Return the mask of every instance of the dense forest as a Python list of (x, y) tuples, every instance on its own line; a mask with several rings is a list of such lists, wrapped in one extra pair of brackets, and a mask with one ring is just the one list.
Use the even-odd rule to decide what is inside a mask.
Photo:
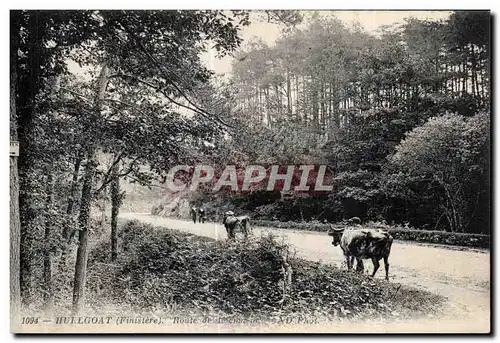
[(350, 28), (333, 17), (314, 15), (304, 27), (287, 30), (274, 45), (269, 46), (261, 41), (254, 41), (238, 53), (233, 64), (233, 75), (224, 89), (240, 124), (232, 140), (219, 146), (225, 153), (215, 152), (215, 163), (266, 164), (329, 164), (335, 173), (334, 189), (330, 194), (321, 196), (295, 195), (285, 197), (259, 192), (230, 200), (245, 210), (255, 211), (263, 218), (277, 217), (282, 220), (321, 220), (336, 221), (354, 216), (391, 223), (408, 223), (415, 228), (444, 230), (456, 232), (489, 232), (490, 201), (489, 196), (489, 137), (490, 81), (489, 12), (455, 12), (448, 20), (437, 22), (408, 18), (403, 25), (382, 28), (377, 36), (366, 33), (359, 27)]
[[(118, 258), (117, 217), (125, 196), (122, 181), (133, 182), (162, 191), (165, 175), (173, 165), (202, 163), (222, 167), (233, 163), (242, 168), (251, 164), (327, 164), (334, 170), (334, 191), (323, 196), (255, 191), (243, 194), (202, 192), (187, 195), (191, 201), (204, 204), (217, 200), (267, 219), (337, 221), (353, 216), (392, 223), (409, 223), (413, 227), (461, 232), (490, 233), (490, 12), (465, 11), (453, 13), (449, 19), (441, 22), (407, 19), (403, 25), (383, 28), (379, 36), (364, 32), (360, 26), (348, 27), (333, 16), (307, 15), (294, 11), (265, 11), (256, 14), (240, 11), (11, 11), (10, 82), (10, 139), (20, 141), (20, 157), (11, 157), (11, 297), (27, 304), (58, 302), (57, 277), (74, 271), (72, 307), (77, 313), (83, 305), (87, 268), (89, 237), (109, 224), (96, 218), (97, 209), (110, 211), (110, 258)], [(284, 31), (273, 46), (257, 40), (243, 46), (240, 32), (256, 17), (278, 23)], [(212, 47), (220, 57), (235, 54), (231, 78), (218, 78), (200, 61), (200, 54)], [(69, 72), (68, 60), (89, 71), (84, 75)], [(69, 257), (76, 248), (76, 260)]]

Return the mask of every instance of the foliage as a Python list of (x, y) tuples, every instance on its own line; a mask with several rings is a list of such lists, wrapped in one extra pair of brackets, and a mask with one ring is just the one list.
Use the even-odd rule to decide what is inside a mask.
[[(136, 313), (151, 311), (157, 314), (179, 311), (193, 315), (215, 315), (233, 318), (256, 318), (273, 321), (282, 316), (297, 314), (335, 320), (342, 318), (372, 318), (427, 314), (438, 309), (440, 298), (404, 286), (396, 292), (397, 285), (356, 275), (327, 266), (294, 258), (288, 246), (278, 242), (271, 236), (259, 238), (250, 242), (238, 242), (214, 241), (210, 239), (144, 225), (128, 221), (120, 231), (124, 253), (113, 268), (99, 269), (99, 274), (93, 274), (90, 289), (94, 293), (97, 280), (110, 280), (101, 284), (100, 298), (95, 301), (107, 304), (115, 302), (139, 305)], [(90, 253), (89, 268), (94, 271), (101, 263), (108, 263), (107, 246), (98, 246)], [(293, 271), (290, 287), (283, 293), (283, 266), (286, 262)], [(414, 297), (412, 301), (407, 301), (410, 294)]]
[[(447, 20), (435, 21), (407, 18), (403, 24), (380, 28), (379, 36), (373, 36), (355, 25), (350, 28), (333, 16), (321, 15), (304, 16), (303, 23), (286, 32), (272, 45), (257, 40), (250, 42), (235, 55), (232, 79), (224, 85), (235, 126), (228, 139), (214, 141), (215, 148), (210, 160), (217, 165), (236, 164), (246, 165), (264, 163), (295, 164), (328, 163), (336, 174), (334, 190), (323, 204), (312, 211), (302, 215), (300, 206), (284, 206), (281, 201), (268, 202), (256, 213), (286, 220), (326, 219), (336, 221), (355, 216), (367, 219), (400, 223), (411, 222), (413, 226), (429, 230), (440, 229), (452, 230), (489, 233), (489, 165), (486, 161), (474, 163), (481, 170), (476, 170), (473, 183), (464, 173), (455, 177), (468, 190), (460, 196), (465, 202), (455, 209), (456, 215), (443, 215), (446, 196), (432, 184), (416, 179), (395, 167), (389, 172), (388, 158), (393, 155), (407, 133), (423, 125), (431, 118), (445, 116), (449, 113), (470, 117), (489, 111), (489, 21), (489, 13), (482, 11), (456, 11)], [(474, 155), (479, 137), (464, 133), (464, 138), (457, 132), (458, 143), (449, 137), (449, 144), (465, 145), (463, 153)], [(233, 194), (220, 194), (226, 201), (223, 206), (248, 210)], [(485, 139), (490, 133), (486, 126), (477, 121), (478, 129)], [(304, 203), (315, 204), (317, 195), (310, 194), (310, 199), (300, 199)], [(445, 173), (436, 166), (432, 173)], [(462, 125), (462, 130), (473, 130)], [(207, 195), (205, 202), (211, 201)]]
[[(199, 55), (212, 44), (220, 56), (228, 54), (241, 43), (238, 33), (240, 25), (248, 25), (248, 13), (236, 10), (229, 15), (223, 11), (11, 11), (11, 47), (15, 52), (11, 61), (16, 70), (16, 93), (17, 123), (22, 154), (19, 159), (21, 230), (21, 288), (24, 302), (28, 305), (37, 292), (34, 283), (34, 270), (44, 254), (46, 289), (51, 289), (50, 259), (59, 253), (65, 254), (76, 229), (86, 232), (90, 226), (86, 214), (97, 201), (106, 200), (107, 184), (119, 185), (119, 178), (127, 177), (131, 181), (149, 185), (171, 165), (192, 157), (195, 145), (214, 131), (216, 117), (193, 101), (199, 88), (209, 83), (211, 72), (202, 65)], [(68, 60), (77, 63), (86, 73), (77, 77), (68, 71)], [(179, 108), (183, 108), (195, 114), (191, 118), (181, 114)], [(113, 196), (114, 200), (124, 197), (117, 186)], [(113, 213), (115, 220), (120, 202), (114, 201)], [(50, 188), (48, 180), (57, 180), (55, 188)], [(79, 211), (78, 226), (74, 224)], [(45, 235), (47, 240), (36, 239)]]
[[(489, 159), (489, 135), (490, 123), (488, 114), (481, 113), (473, 117), (467, 118), (455, 115), (446, 115), (431, 119), (425, 124), (410, 131), (397, 147), (395, 153), (389, 157), (388, 169), (392, 172), (404, 175), (404, 184), (398, 184), (399, 178), (394, 178), (387, 183), (387, 189), (397, 196), (404, 197), (396, 193), (398, 189), (410, 188), (412, 184), (420, 184), (415, 194), (431, 192), (441, 194), (439, 205), (448, 221), (450, 231), (458, 231), (462, 232), (469, 227), (469, 222), (473, 217), (475, 208), (483, 190), (484, 181), (488, 179)], [(477, 202), (470, 202), (471, 197)]]

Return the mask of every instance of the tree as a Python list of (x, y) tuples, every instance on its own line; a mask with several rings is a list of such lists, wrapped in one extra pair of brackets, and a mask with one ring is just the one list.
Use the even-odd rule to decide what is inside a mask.
[[(77, 253), (75, 268), (73, 299), (73, 310), (77, 315), (81, 310), (83, 305), (86, 279), (86, 273), (88, 254), (87, 246), (88, 242), (88, 233), (90, 221), (90, 212), (92, 197), (92, 192), (94, 181), (94, 177), (96, 169), (96, 152), (97, 146), (92, 142), (88, 147), (86, 153), (86, 163), (84, 171), (81, 201), (80, 206), (80, 212), (78, 218), (79, 242)], [(98, 116), (102, 111), (106, 89), (108, 81), (109, 66), (104, 61), (97, 83), (98, 87), (96, 91), (94, 107), (95, 114)]]
[(489, 167), (489, 114), (482, 113), (470, 118), (448, 114), (440, 117), (432, 118), (425, 124), (410, 131), (396, 148), (396, 152), (389, 158), (388, 169), (396, 173), (403, 173), (406, 186), (393, 182), (390, 188), (395, 189), (399, 186), (403, 188), (413, 183), (425, 183), (429, 185), (425, 192), (437, 192), (440, 196), (439, 204), (443, 217), (447, 219), (450, 231), (457, 232), (463, 232), (468, 228), (479, 194), (485, 190), (480, 183), (487, 175)]
[[(336, 218), (349, 213), (376, 220), (410, 221), (419, 226), (434, 227), (435, 221), (426, 222), (425, 215), (432, 219), (437, 214), (432, 211), (439, 199), (430, 192), (419, 198), (418, 193), (406, 194), (403, 198), (387, 197), (384, 188), (386, 180), (383, 171), (387, 156), (391, 155), (405, 133), (424, 123), (430, 118), (449, 112), (472, 117), (480, 110), (488, 110), (488, 59), (486, 55), (489, 32), (489, 12), (457, 11), (446, 20), (436, 21), (408, 18), (403, 25), (382, 26), (379, 37), (372, 36), (358, 27), (348, 28), (333, 16), (305, 16), (304, 25), (284, 32), (273, 46), (260, 43), (250, 44), (238, 54), (233, 66), (232, 85), (235, 89), (233, 112), (249, 130), (240, 130), (241, 142), (249, 145), (248, 153), (239, 150), (245, 163), (253, 163), (268, 155), (270, 160), (301, 160), (326, 158), (339, 175), (337, 179), (339, 188), (330, 198), (337, 213)], [(282, 149), (276, 141), (291, 142), (304, 149)], [(269, 151), (262, 142), (272, 142), (274, 148)], [(298, 130), (289, 130), (295, 124)]]
[[(23, 247), (21, 284), (24, 291), (23, 298), (27, 304), (36, 287), (32, 287), (38, 251), (44, 251), (46, 266), (50, 266), (51, 246), (33, 238), (40, 234), (52, 237), (57, 228), (61, 228), (63, 237), (72, 237), (73, 227), (54, 222), (47, 212), (65, 210), (61, 217), (71, 224), (76, 206), (79, 212), (77, 229), (79, 242), (75, 272), (74, 305), (76, 312), (81, 308), (85, 288), (86, 244), (90, 222), (89, 212), (96, 193), (96, 180), (101, 178), (104, 185), (117, 178), (99, 173), (97, 151), (121, 155), (121, 161), (135, 161), (129, 171), (120, 173), (118, 177), (131, 176), (144, 179), (144, 174), (138, 171), (138, 160), (160, 174), (165, 166), (178, 161), (179, 151), (184, 144), (180, 137), (201, 134), (215, 122), (224, 125), (217, 116), (209, 113), (193, 100), (202, 83), (206, 85), (212, 74), (200, 63), (199, 54), (211, 42), (221, 56), (233, 50), (239, 44), (238, 25), (247, 23), (249, 13), (235, 10), (233, 18), (222, 11), (66, 11), (13, 11), (10, 18), (22, 35), (12, 37), (18, 48), (16, 52), (18, 123), (20, 130), (21, 149), (27, 151), (20, 162), (22, 230)], [(94, 85), (67, 76), (65, 62), (67, 58), (94, 69), (104, 64), (109, 72), (102, 73), (98, 94)], [(56, 186), (66, 189), (66, 193), (52, 192), (47, 185), (35, 180), (56, 164), (51, 173), (53, 179), (64, 179), (69, 175), (72, 182)], [(195, 118), (187, 121), (178, 111), (180, 107), (196, 113)], [(42, 208), (34, 205), (45, 200), (55, 205)], [(57, 78), (62, 86), (56, 88), (50, 81)], [(81, 187), (81, 198), (76, 202), (76, 194)], [(50, 274), (45, 274), (46, 283), (50, 283)], [(79, 173), (83, 165), (83, 175), (80, 182)], [(112, 93), (113, 87), (119, 87), (119, 92)], [(127, 92), (136, 96), (127, 98)], [(61, 198), (57, 194), (70, 194)]]
[(33, 274), (32, 269), (33, 254), (35, 247), (38, 228), (37, 222), (41, 220), (40, 214), (35, 207), (36, 202), (34, 196), (41, 187), (37, 180), (35, 168), (37, 159), (37, 141), (36, 136), (39, 124), (37, 117), (39, 110), (45, 103), (43, 97), (39, 97), (40, 93), (48, 86), (45, 81), (66, 70), (64, 60), (68, 51), (73, 47), (88, 38), (89, 30), (92, 26), (91, 11), (11, 11), (11, 23), (13, 29), (11, 39), (16, 55), (16, 117), (20, 147), (23, 152), (19, 157), (19, 178), (20, 182), (19, 201), (21, 224), (21, 273), (20, 277), (22, 297), (24, 302), (29, 302), (33, 290), (32, 283)]
[[(19, 206), (19, 187), (18, 160), (18, 156), (10, 156), (10, 234), (9, 236), (10, 242), (10, 323), (11, 331), (15, 330), (19, 324), (19, 318), (21, 307), (20, 267), (20, 254), (21, 230)], [(16, 43), (17, 39), (11, 39), (10, 66), (10, 141), (17, 141), (18, 137), (17, 132), (16, 93), (17, 76), (16, 67), (16, 57), (15, 53), (17, 49)], [(11, 29), (14, 35), (17, 35), (17, 31), (16, 23), (11, 23)]]

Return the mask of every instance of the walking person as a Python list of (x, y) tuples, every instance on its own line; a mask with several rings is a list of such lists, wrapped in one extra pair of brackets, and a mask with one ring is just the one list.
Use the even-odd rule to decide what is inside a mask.
[(202, 223), (204, 223), (206, 219), (205, 211), (203, 207), (200, 207), (198, 210), (198, 221)]
[(197, 215), (197, 209), (194, 205), (191, 209), (191, 216), (194, 223), (196, 223)]

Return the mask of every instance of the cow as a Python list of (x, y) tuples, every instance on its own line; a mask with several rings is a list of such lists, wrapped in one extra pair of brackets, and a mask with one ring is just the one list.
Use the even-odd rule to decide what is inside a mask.
[(198, 221), (202, 223), (204, 223), (206, 219), (205, 211), (204, 208), (200, 207), (198, 210)]
[(243, 232), (247, 232), (245, 233), (250, 234), (252, 233), (252, 229), (250, 226), (250, 217), (246, 215), (242, 215), (244, 216), (237, 216), (236, 218), (240, 221), (242, 228)]
[(227, 234), (229, 239), (235, 239), (235, 233), (237, 229), (241, 230), (246, 239), (248, 237), (249, 217), (245, 216), (236, 217), (232, 211), (227, 211), (224, 215), (223, 223), (226, 229)]
[(194, 223), (196, 223), (197, 213), (197, 208), (194, 206), (193, 206), (190, 211), (191, 216)]
[(393, 240), (393, 237), (387, 232), (379, 229), (335, 228), (331, 224), (331, 228), (328, 232), (328, 235), (333, 237), (332, 244), (335, 246), (340, 245), (346, 259), (348, 270), (352, 269), (355, 258), (357, 262), (357, 271), (363, 271), (363, 259), (371, 259), (374, 266), (373, 272), (371, 276), (374, 277), (380, 265), (379, 261), (383, 258), (386, 274), (385, 279), (389, 281), (389, 264), (388, 260)]
[(350, 225), (354, 225), (361, 224), (361, 219), (358, 217), (353, 217), (351, 218), (346, 222)]

